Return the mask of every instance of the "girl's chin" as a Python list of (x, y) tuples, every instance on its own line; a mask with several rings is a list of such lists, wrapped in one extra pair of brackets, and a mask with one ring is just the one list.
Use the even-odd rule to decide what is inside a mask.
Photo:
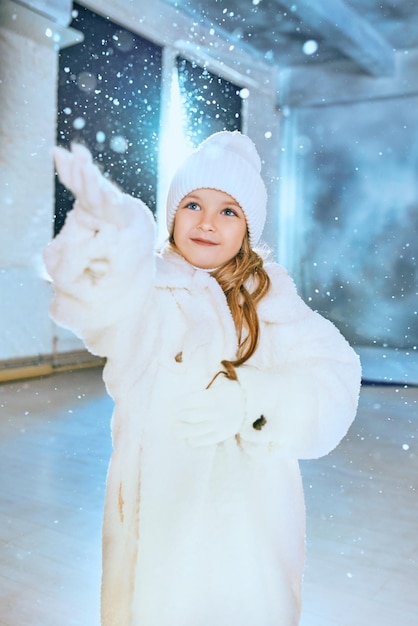
[(199, 269), (207, 270), (214, 269), (220, 266), (224, 261), (219, 259), (216, 255), (183, 255), (186, 260), (193, 266)]

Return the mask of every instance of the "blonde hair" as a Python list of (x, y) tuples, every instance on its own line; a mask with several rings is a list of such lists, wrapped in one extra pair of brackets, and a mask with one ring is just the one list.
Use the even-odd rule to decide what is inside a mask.
[(222, 364), (225, 369), (224, 373), (229, 379), (237, 380), (235, 369), (247, 361), (254, 353), (258, 344), (260, 332), (260, 326), (257, 311), (257, 305), (267, 292), (270, 286), (270, 279), (264, 267), (264, 261), (267, 255), (267, 250), (256, 251), (250, 247), (248, 232), (244, 238), (242, 246), (238, 254), (225, 264), (215, 270), (211, 274), (218, 282), (225, 294), (234, 322), (238, 338), (238, 348), (236, 360), (223, 360)]
[[(270, 279), (264, 267), (264, 261), (268, 254), (268, 250), (259, 248), (258, 252), (250, 247), (248, 231), (245, 236), (240, 250), (235, 257), (210, 273), (218, 281), (224, 293), (234, 321), (238, 339), (238, 348), (236, 360), (225, 360), (221, 362), (225, 370), (217, 373), (208, 385), (208, 389), (219, 374), (223, 373), (227, 377), (233, 380), (237, 380), (235, 369), (247, 361), (254, 353), (258, 344), (260, 332), (260, 326), (257, 311), (257, 305), (267, 292), (270, 286)], [(172, 248), (179, 253), (172, 234), (169, 240)]]

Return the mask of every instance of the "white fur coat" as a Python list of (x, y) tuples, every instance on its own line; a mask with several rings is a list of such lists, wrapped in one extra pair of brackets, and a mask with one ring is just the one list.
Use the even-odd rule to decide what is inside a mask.
[[(113, 452), (109, 468), (103, 532), (102, 626), (296, 626), (299, 622), (301, 581), (304, 559), (305, 514), (298, 459), (325, 455), (340, 442), (355, 416), (360, 382), (359, 360), (336, 328), (302, 302), (285, 270), (274, 263), (267, 266), (273, 287), (258, 307), (261, 329), (260, 345), (250, 361), (237, 370), (246, 406), (240, 417), (239, 435), (216, 445), (193, 447), (176, 433), (177, 415), (192, 391), (203, 390), (221, 368), (221, 359), (233, 359), (238, 345), (234, 325), (224, 294), (215, 279), (203, 270), (197, 270), (172, 251), (154, 252), (154, 222), (148, 209), (138, 201), (124, 197), (132, 215), (124, 226), (105, 222), (87, 225), (72, 210), (60, 235), (46, 248), (45, 261), (56, 291), (50, 310), (57, 323), (73, 330), (93, 353), (108, 357), (103, 377), (116, 405), (112, 424)], [(222, 384), (228, 404), (228, 385), (238, 384), (219, 376), (213, 385)], [(259, 431), (252, 425), (262, 414), (267, 424)]]

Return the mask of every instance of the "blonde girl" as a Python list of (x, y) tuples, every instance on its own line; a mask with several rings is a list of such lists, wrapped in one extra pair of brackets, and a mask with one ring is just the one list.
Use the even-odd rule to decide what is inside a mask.
[(62, 231), (45, 251), (46, 265), (55, 287), (50, 313), (56, 322), (74, 331), (92, 352), (107, 358), (103, 378), (115, 404), (112, 426), (113, 452), (109, 466), (103, 528), (102, 626), (295, 626), (299, 623), (304, 552), (305, 511), (298, 459), (315, 458), (331, 451), (345, 434), (355, 416), (360, 382), (359, 359), (337, 329), (303, 302), (283, 267), (264, 261), (255, 249), (263, 230), (266, 214), (266, 190), (260, 174), (261, 162), (253, 142), (239, 132), (213, 134), (180, 166), (170, 186), (167, 203), (168, 242), (160, 252), (155, 250), (155, 229), (152, 214), (142, 202), (121, 192), (100, 174), (87, 149), (74, 145), (71, 152), (56, 148), (55, 158), (58, 174), (77, 199)]

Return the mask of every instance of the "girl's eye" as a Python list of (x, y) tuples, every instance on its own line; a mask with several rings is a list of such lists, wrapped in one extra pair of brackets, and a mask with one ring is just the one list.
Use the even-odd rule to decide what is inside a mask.
[(230, 208), (226, 208), (221, 212), (224, 214), (229, 216), (230, 215), (236, 216), (238, 215), (237, 212)]
[(191, 202), (186, 205), (186, 208), (196, 211), (200, 209), (200, 206), (195, 202)]

